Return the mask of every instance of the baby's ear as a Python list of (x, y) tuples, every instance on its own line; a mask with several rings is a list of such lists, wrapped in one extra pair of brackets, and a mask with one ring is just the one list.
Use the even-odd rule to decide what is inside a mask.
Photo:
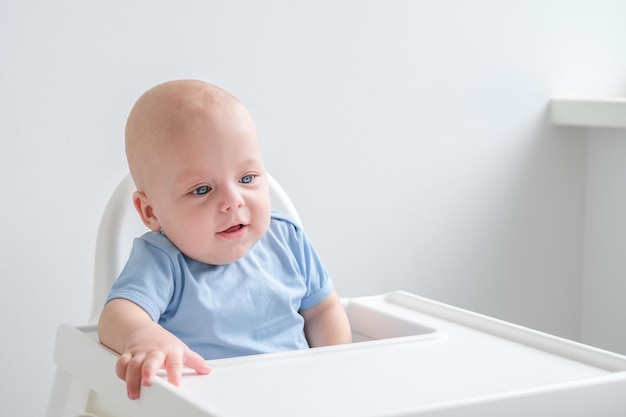
[(141, 219), (146, 226), (151, 230), (157, 232), (161, 230), (161, 227), (157, 218), (154, 213), (152, 206), (151, 206), (148, 198), (144, 192), (138, 191), (133, 192), (133, 202), (136, 209)]

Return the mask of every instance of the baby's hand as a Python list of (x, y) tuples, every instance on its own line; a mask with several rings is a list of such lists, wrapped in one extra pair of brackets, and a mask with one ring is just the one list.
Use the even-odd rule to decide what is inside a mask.
[(179, 339), (156, 323), (152, 325), (136, 330), (128, 336), (124, 349), (116, 365), (116, 373), (118, 377), (126, 381), (127, 389), (127, 394), (130, 399), (138, 399), (141, 386), (151, 386), (158, 370), (163, 368), (166, 370), (168, 382), (178, 386), (180, 382), (183, 366), (193, 369), (199, 374), (208, 374), (210, 369), (202, 357), (190, 349)]

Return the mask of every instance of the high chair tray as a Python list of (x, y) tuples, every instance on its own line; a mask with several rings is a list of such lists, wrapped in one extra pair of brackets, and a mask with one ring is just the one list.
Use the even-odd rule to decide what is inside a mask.
[(293, 416), (565, 416), (615, 416), (626, 411), (626, 357), (501, 321), (403, 292), (394, 292), (384, 295), (349, 299), (344, 302), (353, 328), (355, 344), (209, 361), (213, 372), (202, 377), (186, 371), (179, 389), (158, 378), (152, 387), (142, 389), (141, 398), (135, 402), (126, 399), (125, 385), (115, 375), (116, 354), (99, 344), (94, 327), (61, 326), (58, 331), (55, 358), (57, 366), (91, 388), (86, 409), (98, 416)]

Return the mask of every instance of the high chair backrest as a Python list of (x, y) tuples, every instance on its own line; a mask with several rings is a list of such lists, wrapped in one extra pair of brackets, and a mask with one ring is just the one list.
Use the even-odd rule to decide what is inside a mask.
[[(143, 224), (133, 205), (132, 198), (135, 187), (131, 177), (128, 173), (114, 191), (106, 207), (101, 220), (96, 241), (94, 281), (91, 318), (89, 320), (89, 325), (97, 323), (106, 298), (113, 283), (121, 271), (129, 255), (133, 239), (148, 231), (147, 227)], [(280, 184), (268, 173), (267, 176), (271, 195), (272, 209), (283, 212), (291, 216), (299, 224), (303, 224), (294, 205)]]

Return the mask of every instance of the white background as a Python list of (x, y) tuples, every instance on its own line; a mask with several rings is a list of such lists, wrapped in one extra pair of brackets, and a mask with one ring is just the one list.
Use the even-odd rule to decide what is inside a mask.
[(44, 413), (53, 373), (52, 350), (56, 326), (63, 322), (81, 324), (89, 316), (94, 243), (100, 216), (108, 197), (127, 170), (123, 150), (123, 128), (128, 111), (140, 93), (157, 83), (174, 78), (200, 78), (228, 88), (247, 105), (258, 123), (266, 165), (292, 197), (342, 296), (370, 295), (400, 289), (608, 349), (626, 352), (624, 325), (626, 282), (626, 132), (622, 130), (553, 127), (548, 118), (549, 97), (562, 95), (619, 96), (626, 95), (626, 2), (619, 0), (463, 1), (272, 1), (38, 1), (0, 0), (0, 217), (3, 221), (0, 236), (0, 359), (4, 374), (0, 381), (0, 415), (37, 416)]

